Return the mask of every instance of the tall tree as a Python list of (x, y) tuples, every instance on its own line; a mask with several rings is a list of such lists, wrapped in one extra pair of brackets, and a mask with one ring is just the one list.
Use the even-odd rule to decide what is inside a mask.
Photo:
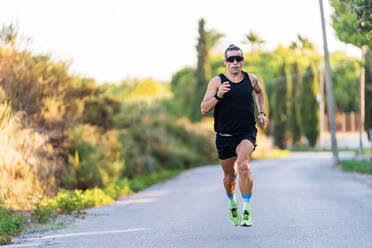
[(372, 9), (372, 5), (371, 0), (331, 0), (330, 2), (334, 10), (332, 17), (332, 25), (335, 30), (338, 37), (341, 41), (352, 44), (361, 48), (364, 44), (371, 48), (372, 46), (372, 33), (370, 32), (372, 29), (372, 19), (371, 15)]
[(293, 65), (292, 83), (291, 94), (290, 108), (289, 123), (289, 129), (292, 135), (292, 142), (294, 146), (300, 140), (301, 136), (301, 132), (299, 120), (298, 116), (299, 114), (298, 108), (299, 98), (299, 89), (301, 80), (299, 71), (298, 64), (296, 61)]
[(310, 65), (306, 70), (301, 83), (300, 96), (301, 101), (299, 101), (300, 109), (300, 121), (302, 130), (305, 136), (308, 140), (310, 145), (315, 146), (319, 132), (319, 118), (318, 105), (317, 101), (316, 96), (318, 92), (318, 83), (317, 76), (314, 69)]
[[(362, 51), (360, 81), (360, 151), (358, 152), (362, 153), (362, 132), (364, 120), (364, 113), (366, 112), (365, 97), (364, 93), (365, 89), (365, 57), (368, 51), (372, 46), (372, 14), (371, 16), (372, 8), (371, 0), (330, 0), (331, 4), (335, 10), (332, 16), (333, 23), (332, 24), (339, 39), (347, 43), (350, 43), (362, 49)], [(366, 130), (372, 129), (372, 126), (368, 126)]]
[(275, 87), (275, 108), (271, 111), (273, 112), (274, 130), (273, 134), (274, 138), (274, 144), (280, 148), (280, 149), (284, 149), (286, 147), (287, 137), (286, 133), (287, 133), (288, 118), (287, 113), (287, 83), (286, 64), (284, 61), (281, 68), (281, 80), (278, 80)]
[(204, 19), (199, 19), (199, 34), (198, 43), (196, 47), (197, 51), (197, 66), (195, 74), (195, 92), (193, 102), (193, 110), (191, 116), (191, 120), (195, 122), (200, 121), (202, 117), (200, 111), (200, 104), (207, 86), (207, 81), (210, 77), (210, 65), (208, 59), (208, 52), (209, 48), (208, 39), (208, 34), (205, 29), (205, 23)]
[(338, 111), (349, 112), (355, 112), (359, 110), (359, 78), (357, 75), (359, 71), (359, 65), (358, 60), (347, 60), (345, 57), (338, 53), (334, 53), (331, 57), (332, 67), (332, 80), (334, 88), (334, 96), (336, 108)]

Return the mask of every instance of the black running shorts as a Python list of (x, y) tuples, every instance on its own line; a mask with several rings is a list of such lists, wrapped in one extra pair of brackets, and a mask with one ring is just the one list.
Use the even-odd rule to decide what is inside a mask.
[(242, 140), (246, 139), (250, 141), (254, 146), (254, 150), (257, 145), (256, 144), (257, 129), (250, 131), (242, 135), (234, 136), (223, 136), (218, 133), (216, 135), (216, 146), (218, 154), (218, 158), (221, 159), (227, 159), (232, 157), (237, 156), (236, 151), (235, 151), (237, 146), (239, 145)]

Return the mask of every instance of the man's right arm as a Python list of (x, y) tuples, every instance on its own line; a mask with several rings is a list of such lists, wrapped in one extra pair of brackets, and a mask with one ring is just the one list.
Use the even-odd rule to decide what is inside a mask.
[(219, 77), (215, 77), (211, 79), (208, 85), (208, 87), (202, 102), (200, 108), (201, 106), (201, 112), (204, 116), (206, 114), (213, 109), (219, 100), (218, 100), (214, 97), (217, 91), (218, 91), (220, 78)]

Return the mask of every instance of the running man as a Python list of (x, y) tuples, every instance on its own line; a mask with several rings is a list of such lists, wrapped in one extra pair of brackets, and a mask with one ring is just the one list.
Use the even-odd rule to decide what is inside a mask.
[[(256, 146), (256, 139), (257, 131), (255, 119), (253, 95), (254, 91), (256, 103), (258, 108), (258, 118), (259, 124), (265, 127), (267, 122), (264, 110), (264, 92), (258, 81), (257, 77), (253, 74), (242, 71), (244, 60), (243, 54), (241, 49), (234, 45), (230, 45), (226, 50), (224, 54), (224, 62), (228, 71), (224, 74), (220, 74), (210, 80), (203, 100), (201, 104), (201, 113), (204, 115), (214, 108), (214, 127), (216, 134), (216, 146), (221, 165), (224, 172), (224, 177), (223, 181), (229, 202), (229, 210), (230, 220), (233, 225), (250, 226), (253, 224), (251, 216), (251, 209), (250, 200), (252, 195), (253, 183), (253, 179), (249, 165), (251, 155)], [(235, 194), (236, 180), (237, 172), (239, 172), (239, 186), (243, 201), (242, 219), (240, 218), (237, 201)]]

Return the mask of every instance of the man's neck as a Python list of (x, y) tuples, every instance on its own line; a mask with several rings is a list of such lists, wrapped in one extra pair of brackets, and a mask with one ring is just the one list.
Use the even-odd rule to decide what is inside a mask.
[(231, 73), (228, 71), (227, 70), (226, 75), (232, 82), (240, 82), (243, 78), (243, 73), (241, 70), (239, 73), (235, 74)]

